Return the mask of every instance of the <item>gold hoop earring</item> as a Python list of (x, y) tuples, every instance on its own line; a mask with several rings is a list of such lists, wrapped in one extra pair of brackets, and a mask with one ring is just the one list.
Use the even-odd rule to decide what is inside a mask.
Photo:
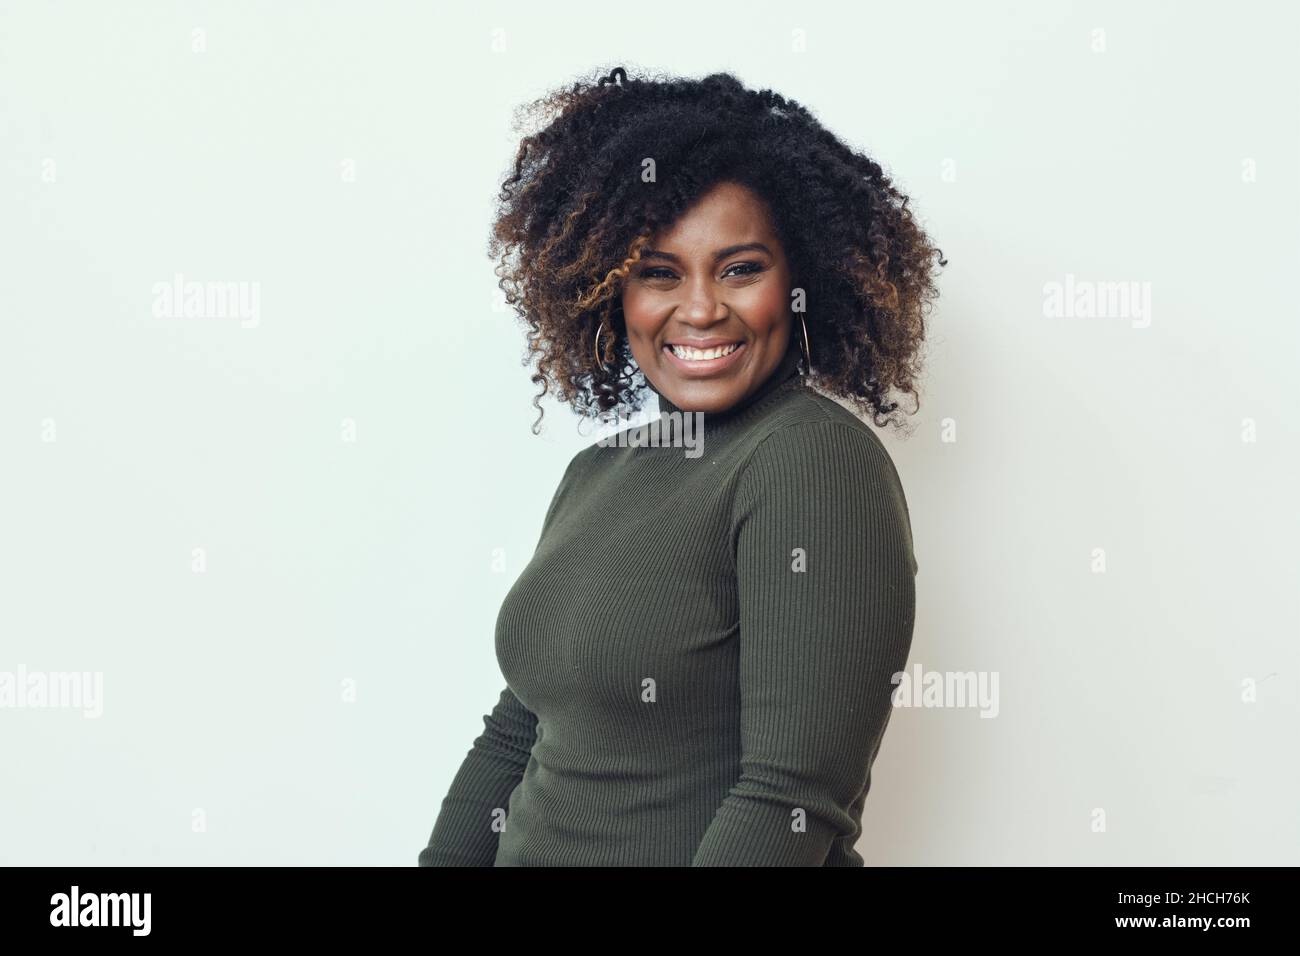
[(811, 372), (811, 356), (806, 326), (803, 314), (799, 313), (803, 337), (803, 349), (806, 367)]

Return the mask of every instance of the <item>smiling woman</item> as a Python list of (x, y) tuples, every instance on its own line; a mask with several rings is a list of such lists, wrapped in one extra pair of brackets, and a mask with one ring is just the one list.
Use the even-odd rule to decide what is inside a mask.
[(622, 290), (621, 305), (631, 355), (642, 373), (681, 409), (706, 412), (724, 410), (751, 396), (775, 370), (790, 342), (790, 276), (786, 256), (763, 199), (739, 183), (723, 182), (709, 190), (673, 226), (655, 239), (655, 247), (644, 249)]
[(429, 866), (860, 866), (861, 815), (892, 706), (893, 680), (906, 666), (915, 615), (915, 561), (907, 501), (891, 458), (872, 428), (833, 396), (881, 419), (896, 409), (889, 391), (912, 392), (935, 251), (878, 165), (840, 143), (802, 107), (769, 91), (751, 92), (726, 73), (695, 80), (629, 80), (622, 68), (541, 101), (549, 123), (522, 141), (493, 234), (503, 287), (528, 327), (538, 384), (586, 414), (636, 408), (652, 392), (664, 413), (695, 412), (707, 437), (704, 455), (638, 442), (600, 441), (574, 455), (553, 497), (535, 554), (505, 598), (497, 618), (494, 648), (507, 682), (449, 787), (419, 864)]
[(763, 242), (769, 252), (708, 263), (715, 290), (743, 291), (756, 269), (767, 286), (780, 285), (788, 325), (817, 359), (803, 369), (812, 383), (874, 418), (876, 424), (902, 425), (892, 394), (916, 395), (926, 311), (937, 294), (933, 273), (946, 262), (913, 218), (908, 201), (874, 160), (843, 143), (817, 121), (808, 109), (769, 90), (751, 91), (726, 72), (700, 79), (629, 79), (621, 67), (607, 75), (554, 92), (526, 110), (542, 127), (521, 141), (511, 173), (505, 179), (489, 246), (506, 298), (526, 324), (539, 388), (534, 404), (551, 392), (583, 414), (638, 411), (653, 380), (635, 350), (625, 308), (630, 296), (667, 318), (670, 299), (681, 311), (671, 317), (682, 334), (687, 305), (695, 324), (689, 336), (707, 338), (698, 328), (737, 302), (711, 301), (700, 284), (706, 259), (733, 244)]

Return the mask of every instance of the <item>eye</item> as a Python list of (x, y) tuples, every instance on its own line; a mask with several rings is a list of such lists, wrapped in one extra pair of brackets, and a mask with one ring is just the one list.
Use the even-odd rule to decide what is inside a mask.
[(670, 270), (662, 267), (643, 268), (640, 273), (640, 277), (644, 279), (670, 279), (674, 277)]
[[(742, 276), (756, 274), (763, 271), (764, 267), (760, 264), (755, 262), (744, 262), (734, 264), (724, 271), (723, 276), (733, 275)], [(743, 270), (734, 273), (733, 270)]]

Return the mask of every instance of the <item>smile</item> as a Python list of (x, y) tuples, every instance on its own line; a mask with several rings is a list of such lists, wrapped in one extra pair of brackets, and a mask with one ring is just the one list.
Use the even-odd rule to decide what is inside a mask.
[(677, 343), (666, 344), (663, 348), (664, 353), (674, 367), (685, 374), (704, 375), (712, 375), (725, 370), (740, 360), (745, 351), (746, 345), (743, 341), (723, 344), (706, 348), (697, 348)]
[(732, 343), (727, 345), (704, 349), (698, 349), (683, 345), (672, 344), (667, 347), (678, 357), (687, 361), (705, 361), (722, 357), (729, 354), (739, 348), (742, 343)]

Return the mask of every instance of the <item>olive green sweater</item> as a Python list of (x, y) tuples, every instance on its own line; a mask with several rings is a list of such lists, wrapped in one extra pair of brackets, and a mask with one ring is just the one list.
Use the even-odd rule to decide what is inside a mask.
[[(738, 407), (704, 417), (702, 455), (679, 447), (587, 447), (572, 459), (553, 498), (535, 554), (503, 601), (496, 624), (495, 650), (507, 684), (451, 783), (419, 863), (423, 866), (863, 866), (855, 847), (872, 767), (891, 714), (892, 676), (904, 670), (913, 633), (916, 565), (905, 495), (888, 453), (870, 426), (802, 383), (793, 349), (761, 389)], [(680, 411), (660, 394), (660, 411)]]

